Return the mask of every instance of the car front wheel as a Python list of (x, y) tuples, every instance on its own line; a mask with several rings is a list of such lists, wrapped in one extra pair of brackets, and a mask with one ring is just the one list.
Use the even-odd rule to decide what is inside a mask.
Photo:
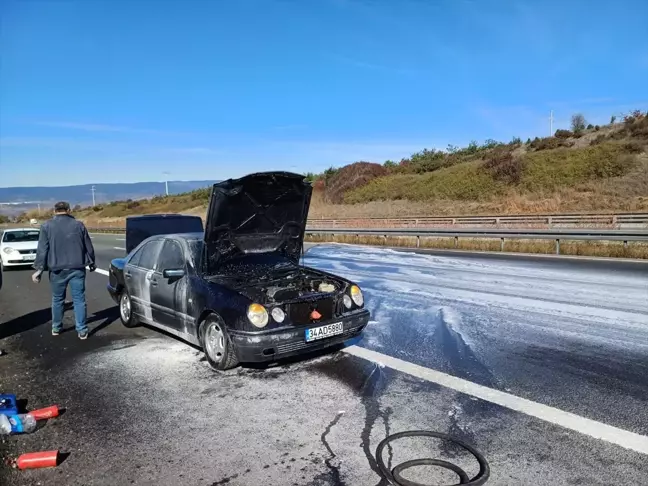
[(120, 296), (119, 307), (120, 320), (125, 327), (130, 328), (136, 327), (138, 324), (137, 320), (133, 313), (132, 308), (132, 302), (129, 295), (127, 290), (124, 290)]
[(214, 316), (209, 316), (203, 323), (201, 327), (201, 341), (206, 358), (209, 364), (213, 369), (221, 371), (233, 368), (238, 365), (238, 359), (232, 345), (224, 325), (221, 320)]

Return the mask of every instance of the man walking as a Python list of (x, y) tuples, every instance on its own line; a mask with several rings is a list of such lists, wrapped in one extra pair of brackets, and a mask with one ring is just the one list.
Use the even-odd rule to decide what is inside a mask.
[(41, 227), (36, 259), (33, 267), (37, 270), (31, 278), (36, 282), (40, 282), (43, 272), (48, 269), (52, 295), (52, 335), (57, 336), (61, 333), (65, 298), (68, 285), (71, 291), (75, 316), (77, 333), (80, 339), (88, 339), (88, 330), (86, 320), (87, 310), (85, 294), (86, 265), (92, 273), (96, 268), (94, 249), (85, 225), (70, 214), (70, 205), (66, 202), (58, 202), (55, 206), (55, 214), (53, 218), (45, 222)]

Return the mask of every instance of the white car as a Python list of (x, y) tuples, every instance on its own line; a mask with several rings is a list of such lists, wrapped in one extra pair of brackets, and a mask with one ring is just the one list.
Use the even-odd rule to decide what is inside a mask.
[(0, 256), (2, 267), (32, 265), (36, 257), (36, 254), (40, 232), (38, 228), (19, 228), (15, 229), (6, 229), (3, 234), (0, 240)]

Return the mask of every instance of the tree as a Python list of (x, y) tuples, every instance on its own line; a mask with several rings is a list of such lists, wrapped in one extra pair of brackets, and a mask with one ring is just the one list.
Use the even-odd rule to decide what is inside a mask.
[(572, 131), (576, 133), (584, 130), (587, 124), (587, 122), (585, 118), (582, 114), (578, 113), (571, 116), (571, 125)]
[(81, 205), (77, 204), (73, 207), (73, 211), (76, 212), (80, 211), (81, 209)]
[(610, 120), (610, 124), (614, 124), (616, 122), (616, 118), (618, 118), (614, 115), (612, 115)]
[(388, 160), (384, 162), (383, 166), (388, 169), (391, 169), (397, 167), (398, 164), (395, 162), (391, 160)]

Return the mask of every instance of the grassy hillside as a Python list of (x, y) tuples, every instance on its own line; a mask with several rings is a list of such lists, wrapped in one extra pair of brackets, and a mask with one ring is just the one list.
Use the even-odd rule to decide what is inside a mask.
[[(489, 140), (481, 144), (474, 142), (463, 148), (449, 146), (445, 151), (426, 149), (396, 163), (389, 160), (383, 164), (360, 162), (337, 169), (332, 168), (319, 175), (308, 174), (315, 186), (310, 217), (393, 217), (417, 215), (534, 213), (543, 212), (628, 211), (648, 211), (648, 115), (635, 110), (621, 122), (605, 126), (576, 127), (575, 131), (557, 130), (555, 136), (523, 141), (516, 139), (506, 143)], [(183, 194), (140, 201), (123, 201), (79, 210), (74, 213), (86, 221), (102, 224), (119, 224), (126, 215), (167, 212), (179, 212), (204, 215), (209, 195), (209, 188)], [(33, 212), (24, 217), (36, 217)]]

